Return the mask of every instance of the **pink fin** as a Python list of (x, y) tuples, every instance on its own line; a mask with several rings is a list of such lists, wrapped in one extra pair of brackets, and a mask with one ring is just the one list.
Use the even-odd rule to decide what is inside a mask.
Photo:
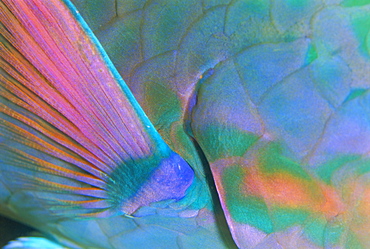
[(110, 208), (111, 200), (107, 193), (107, 182), (112, 182), (110, 176), (118, 167), (124, 167), (125, 162), (149, 157), (155, 154), (168, 154), (168, 148), (155, 130), (118, 74), (115, 70), (94, 36), (81, 19), (76, 18), (71, 7), (61, 1), (25, 0), (14, 1), (5, 0), (0, 3), (0, 122), (1, 156), (0, 160), (4, 173), (19, 180), (15, 185), (23, 189), (29, 189), (33, 191), (49, 192), (46, 199), (53, 200), (50, 205), (71, 208), (80, 207), (87, 210), (81, 216), (102, 216), (114, 213)]

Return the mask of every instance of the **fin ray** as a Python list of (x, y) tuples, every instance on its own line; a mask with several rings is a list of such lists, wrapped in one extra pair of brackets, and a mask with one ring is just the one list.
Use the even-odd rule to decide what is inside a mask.
[[(1, 147), (0, 163), (3, 173), (18, 180), (12, 186), (32, 192), (33, 196), (45, 202), (48, 208), (55, 207), (56, 212), (62, 215), (71, 215), (83, 217), (100, 217), (122, 212), (131, 213), (141, 206), (156, 201), (180, 198), (191, 183), (193, 174), (186, 162), (172, 152), (156, 131), (109, 60), (94, 36), (71, 4), (67, 1), (57, 1), (25, 0), (15, 1), (5, 0), (0, 3), (0, 138), (3, 143)], [(161, 187), (164, 182), (168, 185)]]

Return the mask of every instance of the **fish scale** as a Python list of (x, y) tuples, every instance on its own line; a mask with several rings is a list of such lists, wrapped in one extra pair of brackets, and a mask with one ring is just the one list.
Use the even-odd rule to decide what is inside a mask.
[[(71, 102), (80, 112), (90, 126), (73, 132), (70, 125), (59, 131), (61, 135), (79, 142), (79, 146), (44, 136), (33, 129), (40, 124), (46, 132), (59, 124), (48, 117), (57, 106), (41, 93), (40, 97), (48, 101), (42, 108), (46, 114), (29, 117), (36, 122), (23, 125), (13, 120), (23, 109), (2, 99), (2, 104), (10, 107), (11, 119), (2, 115), (1, 141), (9, 141), (10, 150), (2, 146), (17, 163), (7, 159), (0, 160), (0, 210), (5, 215), (35, 227), (62, 245), (74, 248), (248, 248), (369, 248), (369, 187), (368, 172), (370, 168), (368, 155), (370, 140), (368, 113), (369, 64), (369, 0), (319, 1), (269, 1), (265, 0), (209, 1), (86, 1), (72, 0), (78, 11), (67, 1), (52, 0), (53, 6), (68, 20), (68, 11), (72, 9), (75, 28), (82, 24), (85, 31), (76, 34), (89, 44), (102, 45), (110, 60), (103, 54), (102, 62), (114, 76), (110, 84), (101, 79), (82, 90), (80, 101)], [(90, 199), (83, 195), (77, 197), (75, 187), (91, 188), (94, 181), (87, 180), (91, 173), (102, 170), (105, 176), (94, 173), (101, 189), (122, 209), (108, 208), (101, 215), (89, 209)], [(91, 75), (101, 67), (87, 63), (84, 74), (75, 74), (75, 80), (95, 79)], [(117, 84), (122, 88), (112, 94), (96, 94), (95, 88), (108, 89)], [(119, 114), (119, 105), (131, 112), (130, 102), (134, 109), (130, 120)], [(74, 82), (71, 89), (60, 93), (62, 97), (80, 94)], [(1, 64), (2, 87), (7, 85), (4, 80), (12, 70)], [(60, 198), (70, 201), (63, 208), (49, 206), (51, 197), (60, 207)], [(144, 122), (140, 140), (130, 138)], [(43, 179), (44, 188), (35, 190), (38, 179)], [(47, 75), (52, 72), (45, 63), (41, 74)], [(62, 117), (77, 116), (72, 111), (62, 112)], [(100, 196), (88, 189), (92, 200)], [(97, 40), (81, 18), (80, 13), (96, 36)], [(57, 169), (65, 174), (61, 177), (56, 175)], [(23, 135), (29, 142), (19, 142)], [(19, 179), (17, 185), (8, 179)], [(80, 218), (81, 214), (89, 214), (88, 218)], [(116, 74), (113, 64), (123, 78)], [(18, 99), (23, 97), (12, 90)], [(30, 239), (21, 241), (25, 246)], [(32, 146), (36, 140), (40, 147)], [(79, 57), (81, 50), (72, 56)]]

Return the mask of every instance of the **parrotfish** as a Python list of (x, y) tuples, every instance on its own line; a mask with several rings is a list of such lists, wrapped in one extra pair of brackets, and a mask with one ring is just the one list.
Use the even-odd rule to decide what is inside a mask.
[(139, 0), (0, 0), (0, 214), (35, 228), (43, 235), (23, 237), (9, 243), (5, 248), (152, 248), (211, 249), (220, 248), (334, 248), (351, 249), (370, 248), (370, 0), (155, 0), (151, 1)]

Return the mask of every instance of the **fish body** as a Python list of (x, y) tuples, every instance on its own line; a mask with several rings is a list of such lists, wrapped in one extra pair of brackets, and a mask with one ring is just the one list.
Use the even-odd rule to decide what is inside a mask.
[(37, 228), (59, 244), (73, 248), (369, 248), (369, 172), (370, 126), (369, 119), (369, 60), (370, 2), (349, 0), (337, 1), (308, 0), (304, 1), (89, 1), (23, 0), (18, 2), (1, 1), (1, 103), (0, 210), (2, 214)]

